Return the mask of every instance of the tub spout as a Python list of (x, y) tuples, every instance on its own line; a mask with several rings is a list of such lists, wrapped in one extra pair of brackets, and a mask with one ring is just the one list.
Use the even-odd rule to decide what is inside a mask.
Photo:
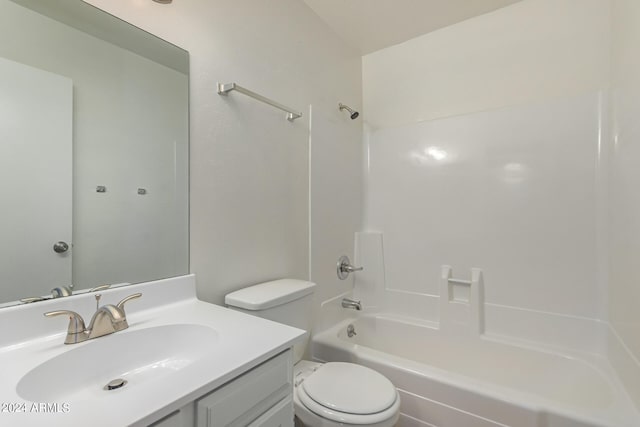
[(361, 302), (347, 298), (344, 298), (341, 304), (343, 308), (345, 308), (354, 309), (359, 311), (362, 309)]

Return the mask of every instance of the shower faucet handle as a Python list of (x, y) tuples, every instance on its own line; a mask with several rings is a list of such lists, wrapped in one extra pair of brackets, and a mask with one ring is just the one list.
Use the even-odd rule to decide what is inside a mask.
[(363, 270), (363, 267), (356, 267), (351, 264), (348, 256), (344, 255), (339, 258), (337, 265), (337, 275), (340, 280), (345, 280), (348, 276), (351, 273)]
[(342, 269), (348, 273), (356, 272), (358, 271), (362, 271), (363, 269), (363, 267), (355, 267), (351, 265), (343, 265)]

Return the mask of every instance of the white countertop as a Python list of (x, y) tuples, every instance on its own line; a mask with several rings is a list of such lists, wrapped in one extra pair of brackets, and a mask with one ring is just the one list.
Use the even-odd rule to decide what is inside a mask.
[[(148, 425), (290, 347), (305, 335), (303, 331), (200, 301), (195, 298), (195, 279), (192, 275), (104, 291), (101, 304), (115, 303), (124, 296), (137, 292), (143, 292), (143, 298), (130, 302), (126, 307), (129, 329), (74, 345), (63, 345), (68, 317), (44, 318), (43, 312), (58, 309), (70, 309), (81, 313), (87, 323), (95, 310), (94, 295), (83, 295), (0, 310), (0, 320), (3, 329), (0, 342), (0, 426), (103, 426)], [(22, 377), (38, 365), (61, 354), (102, 340), (105, 345), (111, 337), (153, 327), (175, 324), (189, 324), (209, 327), (216, 331), (217, 338), (206, 360), (200, 360), (182, 369), (169, 380), (165, 378), (155, 378), (117, 390), (92, 393), (66, 393), (61, 389), (61, 400), (54, 402), (31, 402), (21, 397), (16, 390), (16, 386)], [(82, 371), (68, 365), (68, 375), (83, 375)], [(114, 347), (113, 351), (126, 352), (132, 349)], [(98, 363), (94, 369), (101, 370)]]

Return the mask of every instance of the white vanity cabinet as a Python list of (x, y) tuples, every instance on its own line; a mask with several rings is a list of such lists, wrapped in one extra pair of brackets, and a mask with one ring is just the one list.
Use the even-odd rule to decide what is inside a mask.
[(263, 363), (196, 401), (196, 427), (223, 427), (227, 426), (240, 427), (249, 426), (256, 427), (285, 426), (289, 427), (293, 426), (293, 402), (292, 398), (293, 388), (292, 376), (293, 370), (292, 351), (288, 350)]
[(255, 367), (157, 422), (151, 425), (155, 427), (185, 427), (189, 426), (204, 427), (292, 427), (294, 423), (292, 371), (293, 373), (293, 358), (291, 350), (287, 350)]

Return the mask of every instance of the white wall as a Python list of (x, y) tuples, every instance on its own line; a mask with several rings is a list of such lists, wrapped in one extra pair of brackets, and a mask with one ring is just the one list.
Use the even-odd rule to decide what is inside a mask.
[[(71, 78), (74, 85), (74, 125), (73, 270), (73, 282), (78, 290), (103, 283), (135, 282), (186, 273), (188, 264), (187, 233), (187, 125), (186, 115), (188, 79), (183, 74), (22, 7), (10, 1), (4, 0), (0, 2), (0, 37), (12, 43), (0, 43), (0, 56)], [(52, 287), (70, 283), (43, 283), (41, 293), (46, 295)], [(137, 187), (144, 187), (149, 191), (144, 197), (137, 194)], [(107, 193), (95, 193), (98, 185), (107, 186)]]
[[(361, 101), (361, 63), (358, 54), (346, 46), (304, 3), (297, 0), (252, 1), (222, 0), (177, 1), (165, 6), (149, 1), (111, 0), (90, 0), (94, 4), (188, 50), (191, 57), (191, 186), (190, 241), (191, 271), (197, 274), (199, 296), (207, 301), (222, 303), (225, 293), (253, 283), (283, 277), (307, 278), (310, 274), (309, 233), (319, 233), (331, 242), (332, 249), (324, 249), (318, 265), (311, 261), (314, 281), (318, 276), (320, 292), (335, 284), (324, 283), (322, 269), (335, 268), (332, 258), (350, 250), (359, 212), (359, 204), (336, 210), (330, 227), (320, 218), (324, 215), (323, 206), (310, 206), (309, 168), (310, 104), (316, 113), (329, 118), (318, 122), (313, 119), (311, 137), (314, 153), (311, 158), (312, 193), (320, 189), (326, 194), (329, 187), (314, 187), (312, 183), (342, 175), (344, 170), (334, 168), (333, 157), (352, 156), (361, 142), (361, 136), (337, 109), (337, 102), (352, 103), (357, 109)], [(216, 83), (232, 81), (304, 112), (305, 117), (289, 124), (280, 112), (236, 93), (223, 98), (215, 93)], [(326, 134), (335, 139), (323, 146), (323, 137), (315, 135), (326, 127)]]
[(625, 383), (632, 392), (636, 402), (640, 406), (640, 312), (637, 305), (640, 300), (640, 288), (636, 277), (640, 247), (640, 194), (637, 187), (640, 182), (640, 131), (638, 119), (640, 112), (640, 58), (638, 54), (640, 47), (640, 3), (634, 0), (613, 0), (612, 100), (613, 144), (611, 155), (610, 196), (610, 228), (611, 232), (610, 275), (609, 281), (610, 297), (609, 311), (611, 324), (616, 334), (624, 341), (626, 348), (617, 346), (617, 341), (612, 339), (610, 343), (610, 357), (615, 361)]
[(363, 87), (364, 110), (368, 122), (374, 126), (390, 126), (526, 103), (547, 98), (578, 94), (608, 86), (609, 0), (525, 0), (515, 4), (382, 50), (363, 57)]

